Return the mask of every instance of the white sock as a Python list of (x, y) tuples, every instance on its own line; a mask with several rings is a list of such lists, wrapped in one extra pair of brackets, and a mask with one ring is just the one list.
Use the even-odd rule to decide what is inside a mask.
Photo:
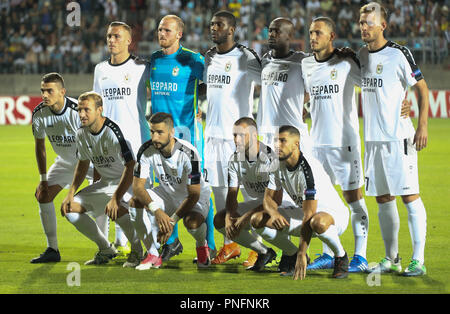
[(394, 200), (384, 203), (378, 205), (379, 210), (378, 215), (382, 237), (385, 245), (386, 256), (392, 260), (396, 259), (398, 252), (398, 234), (400, 226), (400, 221), (395, 198)]
[(51, 203), (39, 203), (39, 212), (42, 224), (47, 241), (47, 247), (50, 247), (55, 250), (58, 250), (57, 231), (57, 224), (54, 203), (50, 202)]
[(324, 242), (322, 242), (323, 249), (323, 253), (328, 255), (332, 257), (334, 257), (334, 253), (328, 245)]
[(427, 220), (426, 211), (423, 203), (420, 197), (418, 199), (405, 205), (407, 209), (408, 213), (408, 224), (412, 242), (413, 250), (413, 254), (412, 259), (419, 260), (423, 265), (424, 261), (424, 255), (426, 236)]
[[(116, 246), (120, 246), (124, 247), (127, 246), (128, 239), (126, 235), (118, 224), (116, 222), (115, 227), (115, 242), (114, 242)], [(131, 240), (130, 241), (131, 243)]]
[[(157, 239), (157, 236), (159, 231), (159, 227), (157, 222), (155, 216), (146, 211), (143, 213), (147, 214), (147, 216), (150, 222), (151, 228), (150, 233), (151, 231), (151, 237), (153, 241), (151, 252), (151, 254), (156, 255), (154, 256), (159, 256), (159, 255), (158, 251), (161, 246)], [(156, 254), (154, 254), (155, 252), (156, 249)]]
[[(240, 233), (235, 239), (235, 242), (245, 247), (257, 252), (259, 254), (266, 254), (268, 249), (266, 246), (250, 233), (248, 229), (243, 229)], [(225, 233), (225, 228), (221, 228), (217, 230), (224, 235)]]
[(187, 229), (189, 233), (193, 236), (196, 241), (196, 247), (200, 247), (206, 245), (206, 236), (207, 228), (206, 223), (202, 223), (197, 229)]
[(278, 248), (282, 250), (284, 255), (291, 256), (298, 252), (298, 247), (293, 244), (290, 240), (287, 232), (280, 231), (267, 227), (261, 228), (255, 230), (261, 235), (263, 239), (272, 244)]
[(120, 226), (120, 228), (123, 232), (125, 236), (130, 242), (131, 250), (138, 253), (142, 253), (142, 248), (141, 243), (137, 235), (133, 225), (130, 219), (130, 215), (128, 213), (116, 219), (116, 229), (117, 231), (117, 226)]
[(153, 239), (151, 235), (151, 224), (147, 214), (145, 213), (143, 208), (133, 208), (129, 208), (130, 219), (136, 231), (138, 237), (143, 243), (147, 250), (148, 251), (153, 243)]
[[(225, 208), (226, 204), (226, 200), (228, 189), (227, 187), (212, 187), (212, 189), (214, 196), (214, 202), (216, 210), (216, 213), (220, 211)], [(229, 244), (234, 242), (230, 239), (228, 239), (224, 234), (224, 245), (225, 245)]]
[(103, 214), (95, 218), (97, 224), (99, 228), (108, 240), (109, 234), (109, 217), (105, 214)]
[(252, 227), (250, 231), (253, 236), (257, 238), (258, 241), (262, 242), (263, 240), (262, 236), (259, 233), (258, 235), (257, 231), (253, 228)]
[(350, 208), (351, 212), (351, 220), (354, 237), (355, 245), (355, 250), (354, 254), (359, 255), (366, 258), (367, 242), (369, 222), (368, 212), (366, 204), (364, 198), (348, 204)]
[(330, 225), (328, 229), (324, 232), (322, 234), (318, 234), (318, 238), (322, 241), (326, 243), (333, 252), (336, 257), (342, 257), (345, 255), (345, 251), (341, 243), (339, 238), (338, 231), (335, 225)]
[(101, 231), (96, 223), (85, 213), (67, 213), (65, 216), (67, 220), (75, 226), (78, 231), (97, 244), (99, 250), (103, 250), (109, 248), (110, 244), (105, 236)]

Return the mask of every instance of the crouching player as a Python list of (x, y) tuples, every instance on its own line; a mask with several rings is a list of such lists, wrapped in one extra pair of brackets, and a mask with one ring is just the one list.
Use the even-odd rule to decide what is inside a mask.
[[(136, 269), (142, 270), (161, 267), (162, 260), (157, 251), (158, 243), (163, 244), (167, 241), (173, 231), (173, 227), (181, 218), (189, 233), (196, 239), (197, 261), (198, 268), (208, 267), (210, 263), (209, 249), (206, 239), (207, 228), (205, 222), (209, 209), (210, 188), (205, 182), (201, 173), (199, 152), (188, 142), (174, 137), (174, 122), (171, 114), (160, 112), (154, 114), (150, 119), (151, 140), (143, 144), (138, 153), (137, 162), (134, 173), (133, 188), (133, 197), (130, 204), (139, 215), (136, 214), (135, 227), (140, 238), (147, 247), (147, 256)], [(145, 189), (145, 182), (150, 174), (150, 169), (155, 170), (155, 176), (159, 179), (160, 185), (149, 190)], [(145, 207), (151, 214), (151, 230), (147, 229), (145, 223), (137, 218), (146, 219), (146, 215), (141, 214)], [(158, 230), (156, 240), (154, 230)]]
[[(246, 116), (236, 121), (233, 128), (233, 137), (236, 147), (236, 151), (231, 157), (228, 164), (228, 191), (226, 201), (226, 208), (216, 214), (214, 221), (217, 230), (242, 246), (249, 248), (258, 253), (258, 257), (253, 266), (248, 268), (255, 271), (262, 271), (265, 265), (272, 261), (277, 256), (273, 248), (268, 248), (253, 235), (249, 231), (252, 217), (263, 210), (263, 201), (265, 189), (269, 182), (269, 174), (276, 165), (277, 157), (270, 148), (258, 140), (257, 126), (254, 120)], [(283, 273), (288, 271), (283, 268), (286, 255), (294, 256), (294, 266), (296, 258), (297, 248), (289, 239), (288, 233), (281, 233), (277, 236), (276, 231), (268, 228), (261, 228), (259, 232), (267, 241), (283, 250), (282, 262), (279, 270)], [(239, 190), (239, 186), (243, 186), (250, 198), (238, 204), (237, 198)], [(282, 190), (276, 204), (281, 205)]]
[[(78, 100), (78, 112), (82, 126), (78, 131), (76, 137), (78, 162), (76, 166), (73, 180), (68, 193), (61, 206), (61, 214), (83, 234), (97, 244), (99, 250), (93, 259), (85, 263), (86, 265), (107, 263), (116, 256), (117, 252), (113, 244), (110, 244), (108, 240), (88, 214), (97, 217), (105, 213), (120, 226), (131, 244), (131, 252), (123, 267), (138, 265), (143, 255), (142, 247), (131, 222), (128, 212), (127, 198), (131, 198), (131, 186), (133, 175), (133, 170), (135, 163), (134, 156), (130, 147), (118, 125), (109, 119), (102, 116), (103, 105), (101, 96), (94, 92), (88, 92), (81, 95)], [(82, 189), (79, 193), (75, 194), (86, 175), (91, 160), (101, 176), (100, 180)]]
[(347, 228), (349, 217), (349, 212), (334, 188), (329, 177), (319, 162), (310, 156), (305, 156), (300, 150), (300, 135), (298, 130), (291, 126), (282, 126), (279, 130), (278, 137), (275, 142), (275, 149), (278, 154), (280, 163), (278, 169), (270, 174), (270, 181), (265, 193), (263, 205), (264, 209), (258, 222), (256, 218), (251, 222), (256, 227), (266, 226), (276, 229), (280, 232), (287, 227), (291, 227), (286, 219), (280, 214), (276, 200), (277, 191), (282, 189), (286, 191), (298, 207), (292, 210), (302, 211), (303, 218), (300, 230), (300, 243), (294, 271), (294, 279), (302, 279), (306, 276), (307, 258), (306, 252), (312, 236), (316, 236), (328, 245), (335, 254), (335, 260), (333, 278), (344, 278), (348, 276), (348, 256), (341, 243), (339, 237)]

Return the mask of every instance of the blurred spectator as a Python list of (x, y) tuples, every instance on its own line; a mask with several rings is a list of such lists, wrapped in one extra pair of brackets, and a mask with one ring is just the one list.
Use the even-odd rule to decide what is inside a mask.
[[(295, 49), (306, 49), (310, 45), (303, 46), (308, 35), (308, 26), (312, 18), (323, 15), (328, 16), (336, 22), (338, 36), (336, 46), (349, 45), (356, 51), (361, 44), (358, 20), (360, 7), (370, 1), (364, 0), (280, 0), (276, 1), (264, 0), (77, 0), (81, 8), (81, 27), (69, 27), (66, 23), (67, 12), (65, 7), (69, 0), (0, 0), (0, 73), (41, 73), (49, 70), (70, 73), (92, 73), (94, 65), (105, 59), (108, 54), (105, 35), (108, 24), (114, 20), (123, 20), (133, 27), (133, 53), (148, 58), (154, 49), (159, 49), (155, 35), (159, 21), (164, 14), (178, 14), (185, 23), (183, 42), (189, 48), (203, 53), (212, 46), (209, 34), (209, 24), (212, 14), (220, 10), (230, 10), (237, 18), (236, 38), (241, 44), (249, 45), (259, 52), (264, 51), (268, 35), (268, 25), (273, 18), (283, 16), (291, 19), (295, 27)], [(385, 31), (388, 38), (401, 41), (417, 50), (427, 46), (434, 40), (439, 54), (447, 56), (450, 37), (448, 18), (448, 10), (449, 0), (426, 1), (422, 0), (386, 0), (382, 2), (387, 6), (389, 27)], [(249, 40), (255, 41), (249, 44)]]

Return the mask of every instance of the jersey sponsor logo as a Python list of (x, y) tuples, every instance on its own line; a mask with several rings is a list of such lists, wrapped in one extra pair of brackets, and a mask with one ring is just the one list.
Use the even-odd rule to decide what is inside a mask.
[(59, 147), (71, 147), (74, 143), (75, 145), (75, 136), (73, 135), (48, 135), (48, 138), (51, 143), (54, 144)]
[(207, 83), (210, 84), (230, 84), (231, 82), (231, 76), (227, 75), (223, 75), (209, 74), (208, 76)]
[(328, 85), (320, 85), (312, 86), (311, 89), (310, 95), (315, 97), (315, 99), (331, 99), (331, 94), (335, 94), (339, 93), (339, 85), (337, 84), (330, 84)]
[(115, 87), (111, 88), (106, 88), (102, 90), (102, 96), (107, 99), (110, 100), (124, 99), (124, 96), (130, 96), (131, 94), (131, 88), (129, 87)]
[(170, 96), (171, 91), (172, 92), (176, 92), (178, 91), (178, 87), (177, 83), (173, 82), (165, 82), (153, 81), (151, 85), (151, 89), (154, 94), (155, 95)]
[(182, 182), (181, 178), (174, 176), (168, 175), (170, 174), (166, 174), (162, 173), (164, 174), (160, 174), (159, 178), (160, 182), (166, 184), (166, 185), (170, 185), (172, 186), (176, 184), (181, 184)]
[(383, 79), (379, 78), (365, 77), (363, 77), (361, 83), (361, 88), (366, 92), (375, 92), (376, 90), (376, 88), (382, 88), (383, 86)]
[(261, 193), (261, 194), (265, 192), (265, 190), (269, 184), (269, 181), (260, 181), (258, 182), (245, 182), (246, 189), (247, 188), (248, 188), (256, 192), (257, 193)]
[(112, 166), (111, 164), (115, 162), (115, 158), (112, 156), (104, 156), (101, 155), (97, 156), (92, 156), (91, 159), (92, 163), (96, 166), (94, 167), (103, 168), (112, 168)]
[(288, 78), (288, 73), (286, 72), (270, 72), (268, 73), (263, 73), (262, 78), (263, 81), (267, 82), (267, 84), (278, 82), (283, 82), (283, 83), (287, 82)]

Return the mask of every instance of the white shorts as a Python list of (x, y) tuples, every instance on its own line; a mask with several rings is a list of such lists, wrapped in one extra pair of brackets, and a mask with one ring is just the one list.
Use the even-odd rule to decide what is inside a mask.
[(361, 151), (359, 146), (355, 145), (354, 146), (340, 147), (335, 147), (319, 146), (313, 147), (313, 155), (323, 166), (330, 178), (334, 186), (338, 183), (343, 191), (355, 190), (360, 188), (364, 184), (363, 171), (361, 157)]
[[(147, 193), (148, 192), (153, 202), (156, 202), (161, 209), (169, 216), (172, 216), (180, 206), (182, 201), (177, 201), (167, 193), (161, 185), (151, 189), (147, 189)], [(201, 196), (198, 202), (194, 206), (190, 212), (196, 212), (202, 215), (206, 219), (209, 212), (209, 205), (210, 199), (209, 195), (205, 196)]]
[[(279, 213), (289, 222), (289, 226), (288, 233), (291, 235), (300, 236), (300, 232), (303, 216), (303, 211), (288, 197), (283, 196), (283, 200), (281, 205), (278, 208)], [(262, 205), (263, 199), (256, 199), (250, 201), (242, 202), (238, 204), (237, 212), (241, 216), (253, 209), (261, 205)]]
[(390, 195), (393, 196), (419, 194), (419, 188), (417, 154), (412, 138), (403, 141), (389, 142), (365, 142), (365, 156), (364, 160), (365, 166), (365, 182), (366, 194), (372, 196)]
[[(101, 180), (97, 182), (86, 187), (76, 194), (74, 198), (74, 202), (78, 203), (89, 213), (94, 217), (97, 217), (105, 214), (105, 209), (107, 204), (111, 199), (113, 195), (117, 188), (118, 182), (104, 182)], [(129, 209), (128, 202), (131, 198), (132, 194), (132, 189), (131, 186), (122, 199), (120, 205), (127, 209)]]
[(228, 187), (228, 162), (231, 156), (235, 151), (235, 145), (233, 140), (229, 140), (225, 139), (208, 137), (210, 138), (206, 138), (205, 145), (205, 155), (204, 153), (205, 161), (205, 181), (209, 183), (212, 187)]
[[(63, 159), (58, 156), (53, 164), (52, 164), (47, 173), (48, 186), (59, 185), (61, 188), (66, 189), (71, 185), (77, 163), (72, 161), (70, 162)], [(88, 179), (90, 183), (92, 183), (93, 175), (93, 168), (91, 163), (88, 172), (86, 179)]]

